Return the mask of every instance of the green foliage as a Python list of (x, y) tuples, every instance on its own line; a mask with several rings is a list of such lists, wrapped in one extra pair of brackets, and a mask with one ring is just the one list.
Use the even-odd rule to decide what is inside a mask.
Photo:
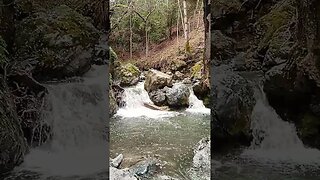
[(3, 40), (1, 36), (0, 37), (0, 66), (3, 67), (4, 67), (4, 65), (8, 62), (7, 55), (8, 53), (6, 49), (6, 44), (4, 40)]
[(113, 63), (118, 60), (118, 59), (117, 55), (111, 47), (109, 47), (109, 58), (111, 63)]

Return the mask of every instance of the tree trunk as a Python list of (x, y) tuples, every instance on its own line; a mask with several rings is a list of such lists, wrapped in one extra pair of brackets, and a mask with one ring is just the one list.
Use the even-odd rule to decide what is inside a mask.
[(132, 59), (133, 53), (133, 41), (132, 43), (133, 39), (132, 41), (133, 36), (132, 25), (132, 14), (130, 11), (130, 59)]
[(177, 21), (176, 32), (177, 44), (179, 44), (179, 21), (180, 15), (178, 10), (177, 12)]
[[(183, 16), (184, 17), (182, 13), (181, 7), (180, 4), (180, 0), (178, 0), (178, 5), (181, 19), (182, 26), (183, 28), (183, 32), (185, 32), (184, 20)], [(184, 34), (184, 38), (186, 38), (185, 33)]]
[(188, 23), (187, 10), (187, 5), (186, 0), (183, 0), (183, 9), (184, 25), (185, 28), (184, 29), (185, 37), (188, 42), (189, 39), (189, 31), (188, 33), (189, 27)]
[(147, 23), (145, 23), (145, 36), (146, 50), (145, 48), (146, 52), (146, 57), (148, 57), (148, 47), (149, 49), (148, 44), (148, 36)]
[(203, 62), (204, 66), (203, 70), (203, 74), (207, 75), (209, 71), (208, 69), (210, 65), (209, 61), (210, 61), (211, 40), (211, 29), (210, 31), (211, 23), (211, 13), (210, 15), (211, 9), (211, 4), (210, 0), (203, 0), (204, 15), (203, 18), (205, 30), (205, 42), (204, 55)]

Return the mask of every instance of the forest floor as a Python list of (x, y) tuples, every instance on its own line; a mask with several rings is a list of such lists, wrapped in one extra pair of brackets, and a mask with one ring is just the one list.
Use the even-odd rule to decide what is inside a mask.
[[(152, 68), (159, 69), (167, 65), (171, 64), (172, 61), (181, 60), (185, 59), (185, 45), (186, 41), (183, 36), (176, 37), (176, 36), (161, 43), (156, 45), (153, 45), (151, 51), (150, 49), (149, 54), (147, 58), (144, 54), (140, 57), (134, 58), (133, 60), (129, 60), (127, 61), (137, 65), (140, 69), (148, 69)], [(204, 27), (201, 26), (197, 29), (193, 29), (190, 33), (189, 35), (190, 39), (191, 54), (196, 54), (200, 52), (200, 51), (203, 52), (204, 44)]]

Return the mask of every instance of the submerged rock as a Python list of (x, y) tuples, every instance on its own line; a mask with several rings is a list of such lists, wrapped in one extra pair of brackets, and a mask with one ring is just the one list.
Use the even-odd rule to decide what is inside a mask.
[(137, 178), (130, 174), (129, 170), (127, 169), (119, 169), (112, 167), (109, 168), (110, 176), (110, 180), (137, 180)]
[(155, 90), (164, 88), (165, 86), (170, 87), (172, 86), (172, 76), (166, 74), (156, 70), (152, 69), (151, 70), (150, 69), (146, 75), (146, 80), (144, 84), (144, 87), (145, 89), (148, 93)]
[(153, 159), (148, 159), (141, 161), (129, 168), (131, 173), (136, 175), (140, 177), (150, 177), (159, 171), (160, 165), (157, 160)]

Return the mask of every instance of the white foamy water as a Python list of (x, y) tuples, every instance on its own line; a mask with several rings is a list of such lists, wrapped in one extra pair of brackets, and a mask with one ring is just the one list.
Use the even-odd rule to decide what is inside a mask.
[(144, 82), (139, 82), (136, 86), (125, 88), (124, 95), (124, 101), (126, 102), (126, 106), (118, 110), (116, 116), (127, 117), (145, 117), (153, 119), (159, 119), (167, 117), (173, 117), (180, 114), (176, 112), (166, 111), (155, 110), (145, 107), (144, 104), (145, 103), (153, 104), (149, 97), (147, 92), (144, 88)]
[(31, 152), (26, 156), (23, 164), (14, 170), (18, 171), (25, 170), (39, 173), (44, 177), (56, 176), (61, 177), (89, 175), (105, 171), (107, 171), (106, 161), (108, 157), (107, 150), (106, 130), (107, 120), (107, 110), (105, 109), (107, 105), (107, 85), (108, 81), (107, 76), (106, 66), (94, 66), (85, 76), (81, 82), (64, 83), (52, 84), (47, 86), (49, 92), (47, 96), (47, 107), (43, 114), (43, 119), (51, 125), (53, 134), (52, 140), (46, 144), (35, 149), (31, 149)]
[(189, 108), (185, 110), (192, 113), (197, 113), (210, 114), (211, 111), (210, 108), (206, 108), (203, 103), (203, 101), (199, 100), (195, 95), (192, 88), (190, 88), (189, 104)]
[[(144, 103), (153, 104), (149, 97), (147, 92), (144, 88), (144, 82), (139, 82), (136, 86), (125, 88), (124, 95), (124, 101), (126, 102), (126, 106), (118, 110), (116, 116), (127, 117), (144, 117), (154, 119), (158, 119), (177, 116), (177, 115), (182, 114), (181, 113), (173, 111), (167, 111), (155, 110), (148, 108), (144, 106)], [(189, 89), (191, 89), (191, 93), (189, 98), (189, 102), (190, 106), (185, 110), (188, 112), (193, 113), (197, 113), (210, 114), (210, 109), (204, 106), (202, 101), (197, 98), (194, 94), (192, 90), (192, 88)]]
[(320, 151), (316, 149), (305, 147), (303, 143), (299, 138), (297, 134), (296, 129), (294, 125), (288, 122), (282, 120), (273, 108), (269, 105), (264, 92), (260, 89), (260, 94), (257, 98), (257, 101), (252, 113), (251, 122), (251, 127), (253, 135), (253, 140), (251, 145), (249, 149), (245, 150), (242, 155), (252, 157), (259, 160), (268, 161), (272, 161), (294, 163), (314, 165), (320, 164)]

